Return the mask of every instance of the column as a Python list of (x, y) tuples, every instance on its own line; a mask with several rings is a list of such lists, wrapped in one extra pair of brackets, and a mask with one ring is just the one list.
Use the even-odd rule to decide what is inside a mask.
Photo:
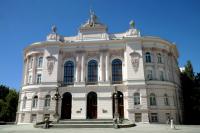
[(101, 52), (100, 55), (100, 65), (99, 74), (100, 78), (99, 81), (102, 82), (103, 82), (103, 52)]
[(29, 63), (28, 56), (25, 60), (24, 65), (24, 85), (26, 85), (28, 81), (28, 77), (29, 79), (28, 75), (29, 77), (28, 73), (29, 75), (28, 71), (29, 67)]
[(153, 64), (154, 62), (154, 66), (153, 69), (154, 67), (153, 72), (153, 80), (159, 80), (159, 71), (157, 65), (157, 54), (156, 50), (153, 50), (152, 53), (153, 56), (152, 59)]
[(110, 63), (109, 58), (110, 54), (109, 56), (109, 50), (106, 54), (105, 64), (106, 72), (105, 70), (106, 74), (105, 73), (106, 77), (106, 82), (109, 82), (110, 80), (109, 78), (110, 74), (110, 70), (109, 72), (110, 68), (110, 64), (109, 61)]
[(37, 64), (36, 59), (36, 55), (32, 55), (34, 56), (31, 58), (33, 58), (32, 71), (32, 84), (35, 84), (36, 82), (36, 62)]
[(75, 82), (79, 82), (79, 65), (80, 67), (79, 62), (80, 58), (79, 60), (79, 54), (77, 54), (76, 59), (76, 75)]
[(81, 67), (81, 82), (85, 82), (85, 53), (82, 54)]

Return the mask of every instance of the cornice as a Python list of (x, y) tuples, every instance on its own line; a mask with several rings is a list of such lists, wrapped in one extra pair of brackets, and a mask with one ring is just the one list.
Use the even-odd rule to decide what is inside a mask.
[(69, 46), (77, 47), (81, 48), (81, 46), (96, 46), (101, 45), (107, 47), (112, 44), (121, 44), (119, 43), (125, 44), (133, 42), (137, 42), (138, 40), (143, 46), (145, 42), (149, 42), (158, 43), (161, 45), (165, 45), (169, 47), (171, 50), (169, 51), (174, 53), (177, 58), (178, 56), (178, 51), (175, 44), (172, 43), (168, 41), (158, 37), (145, 36), (143, 37), (126, 37), (122, 39), (118, 40), (108, 40), (90, 41), (79, 41), (69, 42), (51, 41), (46, 41), (34, 43), (24, 49), (24, 53), (28, 52), (30, 50), (34, 50), (36, 48), (53, 47), (53, 46), (58, 47), (71, 47)]

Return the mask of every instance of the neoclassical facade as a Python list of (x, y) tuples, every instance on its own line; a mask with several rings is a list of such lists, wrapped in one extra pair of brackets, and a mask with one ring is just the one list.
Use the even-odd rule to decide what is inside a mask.
[(52, 31), (47, 37), (46, 41), (34, 43), (24, 49), (24, 65), (23, 84), (20, 93), (19, 103), (17, 115), (17, 123), (31, 123), (43, 121), (44, 117), (50, 117), (51, 120), (55, 120), (56, 101), (53, 100), (57, 88), (61, 97), (57, 104), (59, 119), (113, 119), (115, 110), (113, 94), (116, 93), (118, 97), (118, 110), (119, 118), (126, 119), (133, 122), (152, 123), (165, 123), (169, 118), (173, 118), (176, 123), (181, 123), (182, 119), (182, 111), (180, 81), (180, 74), (177, 60), (178, 56), (178, 52), (176, 46), (170, 42), (159, 37), (145, 36), (141, 36), (139, 31), (135, 27), (133, 21), (130, 24), (130, 28), (124, 33), (109, 34), (107, 26), (99, 22), (97, 16), (92, 12), (87, 22), (80, 26), (77, 36), (63, 36), (57, 33), (56, 26), (52, 27)]

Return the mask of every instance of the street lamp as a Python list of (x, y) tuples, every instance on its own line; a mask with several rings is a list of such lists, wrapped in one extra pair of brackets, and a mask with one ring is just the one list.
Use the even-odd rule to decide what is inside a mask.
[(56, 118), (56, 120), (57, 124), (59, 120), (58, 107), (58, 103), (61, 98), (60, 94), (59, 93), (59, 89), (58, 91), (59, 87), (60, 86), (56, 87), (56, 92), (53, 98), (52, 99), (56, 101), (55, 112), (54, 116), (53, 114), (54, 118)]
[(114, 98), (114, 106), (115, 110), (114, 115), (114, 128), (119, 128), (118, 125), (119, 118), (118, 107), (118, 93), (116, 89), (116, 85), (115, 87)]

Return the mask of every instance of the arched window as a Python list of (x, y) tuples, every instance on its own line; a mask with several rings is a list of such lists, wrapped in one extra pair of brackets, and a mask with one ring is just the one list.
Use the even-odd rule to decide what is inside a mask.
[(134, 105), (139, 105), (140, 103), (140, 93), (134, 93)]
[(46, 95), (45, 100), (45, 104), (44, 105), (45, 107), (49, 107), (50, 106), (51, 96), (50, 95)]
[(151, 93), (150, 96), (150, 105), (151, 105), (155, 106), (156, 104), (156, 97), (154, 93)]
[(169, 105), (169, 101), (168, 96), (167, 94), (164, 94), (164, 103), (167, 107)]
[(26, 108), (26, 103), (27, 99), (26, 95), (23, 99), (23, 103), (22, 107), (23, 109)]
[(150, 63), (151, 61), (151, 56), (149, 52), (146, 52), (146, 63)]
[(43, 57), (39, 57), (37, 63), (37, 67), (40, 68), (42, 67), (43, 61)]
[(38, 96), (34, 96), (32, 106), (34, 108), (36, 108), (38, 103)]
[(71, 61), (67, 61), (64, 65), (64, 84), (65, 84), (69, 85), (74, 83), (74, 63)]
[(121, 83), (122, 81), (122, 61), (119, 59), (114, 59), (112, 62), (112, 82), (115, 83)]
[(97, 83), (98, 77), (98, 64), (96, 60), (90, 60), (88, 63), (88, 76), (87, 80), (88, 84), (93, 84)]
[(162, 63), (162, 57), (160, 53), (157, 54), (157, 59), (158, 63)]

